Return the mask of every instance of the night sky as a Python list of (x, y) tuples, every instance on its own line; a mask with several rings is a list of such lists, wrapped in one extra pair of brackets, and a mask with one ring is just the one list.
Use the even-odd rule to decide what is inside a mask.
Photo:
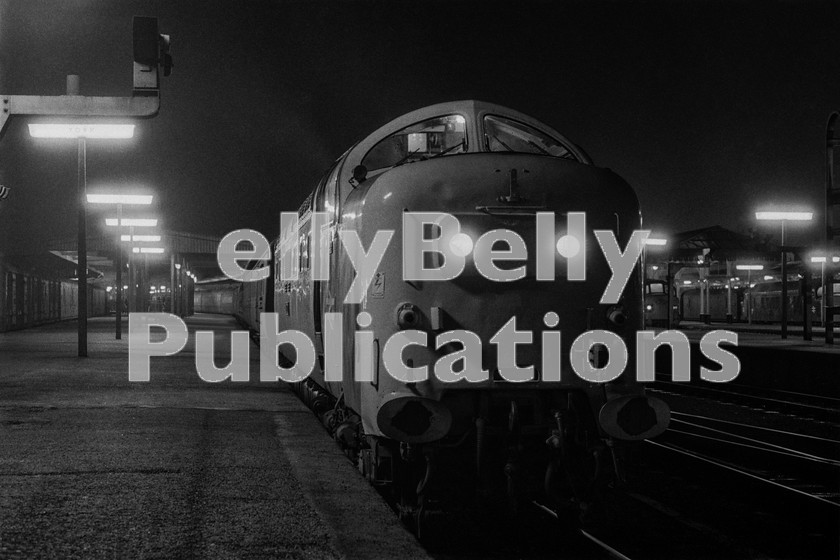
[[(794, 241), (821, 235), (824, 190), (825, 124), (830, 111), (840, 109), (840, 3), (836, 2), (446, 2), (362, 2), (34, 0), (0, 0), (0, 94), (63, 95), (66, 74), (80, 74), (82, 95), (130, 96), (132, 75), (131, 15), (158, 16), (160, 32), (172, 34), (173, 75), (162, 79), (162, 105), (158, 117), (140, 122), (134, 139), (112, 144), (88, 142), (88, 180), (91, 191), (102, 184), (143, 185), (157, 193), (165, 229), (219, 235), (245, 226), (275, 237), (279, 211), (296, 209), (332, 161), (374, 129), (408, 111), (442, 101), (474, 98), (509, 106), (546, 122), (583, 147), (599, 166), (612, 168), (638, 190), (646, 226), (664, 234), (717, 225), (747, 233), (758, 205), (791, 204), (816, 211), (817, 222), (794, 235)], [(14, 191), (0, 206), (0, 251), (25, 252), (50, 238), (75, 236), (75, 142), (32, 140), (21, 117), (12, 120), (0, 142), (0, 181)], [(93, 217), (89, 232), (95, 235), (102, 220)]]

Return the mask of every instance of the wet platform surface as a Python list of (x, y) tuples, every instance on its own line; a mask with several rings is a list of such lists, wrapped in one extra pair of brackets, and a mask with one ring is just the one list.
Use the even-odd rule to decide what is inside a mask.
[(68, 322), (0, 335), (0, 558), (427, 558), (425, 552), (337, 448), (314, 417), (282, 383), (259, 383), (257, 347), (251, 345), (251, 382), (207, 384), (195, 372), (194, 330), (215, 330), (218, 366), (229, 361), (229, 331), (238, 327), (231, 318), (203, 314), (187, 319), (191, 336), (187, 347), (177, 355), (152, 359), (150, 383), (128, 382), (128, 339), (114, 340), (114, 318), (90, 320), (89, 358), (77, 358), (76, 322)]

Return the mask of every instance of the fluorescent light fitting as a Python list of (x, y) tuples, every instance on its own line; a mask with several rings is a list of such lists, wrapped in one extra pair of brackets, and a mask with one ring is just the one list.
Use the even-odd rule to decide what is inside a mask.
[[(123, 218), (119, 225), (126, 227), (132, 226), (135, 227), (156, 227), (159, 220), (151, 218)], [(118, 218), (106, 218), (106, 226), (118, 226)]]
[(647, 245), (654, 246), (665, 246), (667, 243), (667, 239), (659, 238), (654, 238), (648, 237), (645, 241), (646, 246)]
[(759, 211), (755, 212), (756, 220), (786, 220), (807, 221), (813, 219), (813, 212), (797, 211)]
[(153, 195), (137, 195), (115, 194), (86, 194), (88, 203), (97, 204), (113, 204), (136, 205), (148, 205), (152, 203)]
[(145, 254), (163, 254), (165, 250), (164, 248), (156, 247), (142, 247), (139, 252)]
[(50, 124), (28, 124), (30, 135), (35, 138), (80, 138), (103, 139), (125, 139), (133, 137), (135, 124), (100, 124), (84, 123)]
[(133, 235), (135, 236), (127, 235), (121, 235), (121, 241), (128, 242), (161, 242), (161, 235)]
[(739, 270), (753, 271), (756, 270), (763, 270), (764, 266), (759, 264), (755, 264), (753, 265), (736, 265), (736, 269)]

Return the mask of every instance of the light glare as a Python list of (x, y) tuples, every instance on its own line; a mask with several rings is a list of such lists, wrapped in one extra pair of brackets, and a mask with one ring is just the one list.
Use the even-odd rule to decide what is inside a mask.
[(136, 195), (114, 194), (86, 194), (88, 203), (97, 204), (113, 204), (136, 205), (148, 205), (152, 203), (153, 195)]
[(121, 241), (128, 242), (161, 242), (161, 235), (133, 235), (135, 236), (127, 235), (121, 235)]
[(473, 242), (469, 235), (462, 233), (457, 233), (450, 239), (449, 246), (452, 253), (459, 257), (465, 257), (471, 253), (473, 249)]
[(786, 220), (805, 221), (812, 220), (813, 216), (813, 212), (795, 211), (757, 211), (755, 214), (757, 220)]
[[(120, 223), (121, 226), (126, 227), (153, 227), (157, 226), (158, 219), (144, 218), (123, 218)], [(106, 226), (118, 226), (118, 218), (106, 218)]]
[(135, 124), (84, 124), (80, 123), (68, 124), (38, 124), (34, 123), (28, 125), (30, 134), (33, 138), (81, 138), (104, 139), (125, 139), (133, 137)]
[(556, 246), (557, 252), (562, 256), (568, 259), (575, 257), (580, 251), (580, 241), (575, 237), (571, 235), (564, 235), (558, 239)]

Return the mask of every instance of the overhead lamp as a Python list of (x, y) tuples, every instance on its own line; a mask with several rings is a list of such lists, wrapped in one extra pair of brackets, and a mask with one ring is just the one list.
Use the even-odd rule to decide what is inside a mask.
[(161, 235), (121, 235), (121, 241), (128, 242), (161, 242)]
[(158, 223), (158, 220), (153, 218), (122, 218), (121, 220), (117, 218), (106, 218), (106, 225), (109, 226), (136, 227), (156, 227)]
[(28, 125), (30, 134), (34, 138), (81, 138), (104, 139), (124, 139), (133, 137), (135, 125), (131, 124), (71, 123), (64, 124), (52, 123), (33, 123)]
[(150, 205), (153, 199), (153, 195), (140, 195), (118, 194), (86, 194), (88, 203), (97, 204), (111, 204), (134, 205)]
[(754, 213), (757, 220), (773, 220), (804, 221), (813, 220), (813, 212), (805, 211), (758, 211)]

